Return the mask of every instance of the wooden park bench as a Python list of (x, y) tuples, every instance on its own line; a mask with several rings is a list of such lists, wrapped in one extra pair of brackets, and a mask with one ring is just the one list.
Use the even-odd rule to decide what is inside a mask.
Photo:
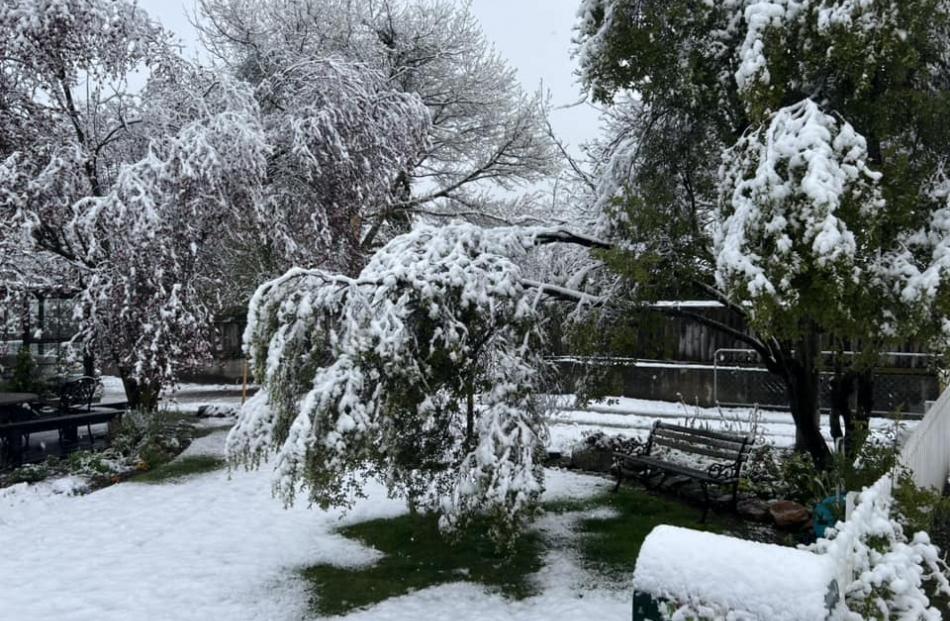
[(646, 443), (633, 452), (614, 452), (614, 469), (618, 480), (614, 489), (618, 490), (624, 478), (638, 477), (649, 487), (649, 480), (658, 475), (662, 477), (655, 487), (659, 487), (671, 476), (681, 476), (699, 482), (705, 500), (702, 521), (706, 519), (710, 504), (709, 491), (710, 486), (731, 488), (733, 508), (736, 503), (741, 467), (751, 447), (751, 437), (664, 423), (656, 421)]

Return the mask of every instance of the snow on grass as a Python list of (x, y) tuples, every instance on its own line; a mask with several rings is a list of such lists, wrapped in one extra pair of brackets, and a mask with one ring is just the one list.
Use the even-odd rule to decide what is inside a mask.
[[(2, 618), (76, 620), (177, 619), (276, 620), (310, 618), (306, 586), (297, 573), (304, 567), (322, 563), (353, 567), (376, 561), (378, 553), (334, 532), (342, 525), (405, 514), (405, 503), (387, 498), (381, 486), (372, 482), (366, 487), (370, 498), (359, 501), (349, 514), (307, 508), (302, 502), (287, 510), (270, 495), (272, 474), (265, 468), (258, 471), (218, 471), (192, 476), (172, 484), (144, 485), (121, 483), (84, 496), (69, 496), (76, 482), (69, 479), (32, 486), (20, 485), (0, 491), (0, 597)], [(627, 593), (581, 589), (574, 586), (581, 572), (550, 563), (540, 576), (543, 588), (538, 596), (514, 603), (472, 584), (451, 584), (416, 592), (351, 615), (345, 619), (439, 619), (450, 612), (457, 619), (504, 619), (533, 620), (576, 619), (579, 615), (602, 614), (615, 618), (628, 610)], [(585, 497), (602, 492), (607, 483), (599, 479), (567, 472), (547, 471), (545, 500)], [(220, 455), (224, 435), (218, 433), (196, 440), (183, 456)]]
[[(341, 512), (310, 510), (302, 504), (285, 511), (270, 495), (270, 472), (229, 472), (223, 470), (193, 477), (174, 485), (119, 484), (85, 496), (45, 495), (0, 497), (0, 548), (5, 552), (0, 557), (0, 598), (5, 618), (100, 620), (151, 619), (298, 619), (307, 612), (307, 601), (294, 569), (317, 562), (352, 563), (354, 559), (372, 560), (372, 552), (331, 532), (340, 522)], [(345, 521), (394, 516), (405, 511), (404, 503), (387, 499), (377, 484), (370, 484), (372, 499), (358, 504)]]
[(402, 597), (388, 600), (375, 607), (343, 617), (346, 621), (415, 621), (445, 619), (456, 621), (573, 621), (579, 619), (626, 619), (630, 611), (629, 594), (615, 591), (564, 588), (563, 582), (571, 580), (573, 571), (565, 575), (555, 571), (552, 582), (541, 595), (513, 602), (500, 595), (487, 593), (480, 587), (467, 583), (457, 583), (435, 587)]

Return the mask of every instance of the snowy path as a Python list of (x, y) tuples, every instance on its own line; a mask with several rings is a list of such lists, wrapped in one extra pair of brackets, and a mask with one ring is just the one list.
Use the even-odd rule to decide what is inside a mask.
[[(122, 483), (82, 497), (54, 493), (50, 484), (14, 486), (0, 492), (0, 620), (126, 621), (131, 620), (263, 620), (308, 619), (306, 586), (296, 578), (295, 569), (324, 562), (350, 566), (373, 561), (375, 552), (331, 532), (338, 525), (405, 512), (404, 503), (387, 499), (378, 486), (369, 486), (370, 496), (341, 520), (340, 512), (309, 509), (301, 503), (286, 511), (270, 494), (270, 472), (215, 472), (161, 485)], [(384, 602), (378, 606), (351, 614), (346, 619), (403, 620), (420, 621), (428, 619), (531, 621), (588, 618), (625, 618), (629, 613), (628, 593), (583, 587), (590, 580), (564, 549), (549, 554), (548, 563), (538, 577), (543, 593), (521, 602), (511, 602), (471, 584), (443, 585)], [(601, 480), (557, 471), (548, 471), (548, 497), (584, 497), (607, 483)], [(187, 453), (220, 453), (224, 433), (215, 433), (194, 443)]]

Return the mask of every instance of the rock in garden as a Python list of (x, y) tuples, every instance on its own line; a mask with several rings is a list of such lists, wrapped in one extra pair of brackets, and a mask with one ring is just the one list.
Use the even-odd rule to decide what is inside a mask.
[(781, 528), (797, 528), (803, 526), (809, 521), (810, 517), (809, 511), (804, 506), (792, 501), (784, 500), (773, 502), (769, 507), (769, 511), (776, 525)]
[(766, 522), (770, 520), (770, 516), (769, 505), (760, 499), (750, 499), (741, 500), (736, 504), (736, 509), (739, 515), (746, 519), (757, 522)]

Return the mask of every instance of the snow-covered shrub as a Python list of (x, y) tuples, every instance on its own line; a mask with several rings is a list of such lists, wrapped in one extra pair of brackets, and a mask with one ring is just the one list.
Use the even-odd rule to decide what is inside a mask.
[(777, 448), (769, 442), (756, 445), (750, 450), (742, 469), (740, 484), (740, 490), (757, 497), (768, 499), (783, 497), (787, 497), (781, 492), (783, 479), (782, 474), (783, 456)]
[(950, 595), (950, 571), (926, 532), (917, 532), (910, 536), (906, 535), (892, 492), (893, 478), (885, 475), (861, 493), (854, 510), (847, 521), (841, 522), (831, 531), (828, 539), (821, 539), (811, 548), (816, 552), (830, 555), (844, 572), (844, 598), (847, 609), (838, 618), (844, 621), (861, 621), (867, 619), (914, 621), (939, 621), (942, 617), (941, 612), (931, 604), (927, 596), (928, 583), (938, 592)]
[(477, 513), (497, 517), (495, 534), (504, 540), (530, 514), (542, 489), (541, 454), (546, 431), (541, 404), (535, 397), (547, 366), (539, 349), (542, 320), (539, 290), (526, 288), (515, 259), (533, 244), (533, 232), (523, 229), (481, 229), (467, 224), (437, 228), (424, 226), (394, 239), (376, 254), (356, 278), (297, 268), (259, 288), (251, 301), (245, 343), (262, 390), (246, 404), (227, 441), (231, 462), (255, 466), (274, 451), (278, 476), (274, 489), (288, 504), (301, 487), (308, 488), (310, 500), (322, 506), (347, 505), (360, 493), (368, 473), (382, 480), (392, 494), (405, 495), (412, 506), (441, 513), (441, 525), (451, 529)]
[(626, 436), (619, 434), (610, 435), (602, 431), (595, 432), (586, 432), (583, 437), (583, 444), (588, 448), (606, 452), (618, 452), (631, 453), (643, 444), (638, 438)]
[(65, 469), (69, 474), (93, 478), (104, 477), (130, 470), (130, 462), (113, 447), (102, 451), (75, 451), (66, 458)]
[(128, 464), (142, 470), (148, 470), (171, 460), (189, 445), (193, 436), (193, 426), (187, 422), (161, 411), (156, 413), (139, 410), (132, 410), (127, 412), (113, 430), (111, 448)]

